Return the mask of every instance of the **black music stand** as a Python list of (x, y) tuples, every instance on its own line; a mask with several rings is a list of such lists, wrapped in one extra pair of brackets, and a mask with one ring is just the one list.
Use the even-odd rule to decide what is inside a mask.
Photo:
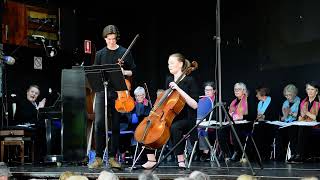
[(103, 92), (104, 90), (105, 100), (105, 118), (106, 140), (106, 145), (104, 154), (108, 156), (108, 139), (109, 141), (108, 134), (108, 114), (107, 109), (108, 101), (107, 103), (108, 95), (108, 88), (109, 84), (115, 91), (120, 91), (127, 90), (127, 86), (126, 85), (124, 76), (121, 69), (120, 65), (116, 64), (105, 64), (103, 65), (83, 66), (86, 76), (86, 80), (91, 88), (94, 92)]

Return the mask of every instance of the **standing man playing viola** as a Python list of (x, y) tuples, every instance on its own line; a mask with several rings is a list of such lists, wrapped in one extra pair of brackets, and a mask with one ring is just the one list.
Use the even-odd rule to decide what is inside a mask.
[[(117, 27), (114, 25), (107, 25), (103, 30), (102, 35), (106, 43), (106, 47), (103, 48), (96, 53), (95, 65), (110, 64), (114, 64), (119, 63), (119, 60), (126, 51), (127, 49), (117, 44), (117, 40), (119, 40), (120, 34)], [(96, 151), (96, 158), (93, 163), (89, 164), (89, 168), (99, 168), (103, 166), (103, 161), (102, 159), (104, 150), (106, 146), (106, 139), (105, 120), (105, 107), (104, 92), (96, 92), (95, 109), (95, 129)], [(120, 131), (120, 118), (121, 114), (115, 110), (115, 101), (117, 97), (117, 94), (113, 87), (108, 88), (108, 108), (111, 112), (111, 128), (112, 132), (111, 139), (111, 148), (109, 150), (109, 163), (110, 167), (115, 168), (121, 168), (121, 164), (115, 160), (115, 156), (118, 152)], [(129, 52), (127, 56), (123, 59), (122, 66), (122, 71), (124, 76), (132, 76), (135, 74), (135, 70), (136, 66), (133, 58), (131, 53)]]

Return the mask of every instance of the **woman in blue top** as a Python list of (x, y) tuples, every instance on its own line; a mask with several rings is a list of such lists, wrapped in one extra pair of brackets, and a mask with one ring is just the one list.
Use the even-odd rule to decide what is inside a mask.
[[(300, 98), (296, 95), (298, 94), (298, 90), (296, 86), (292, 84), (288, 84), (284, 89), (283, 91), (283, 95), (284, 95), (286, 99), (283, 104), (282, 107), (282, 112), (283, 116), (281, 117), (281, 121), (283, 121), (289, 123), (297, 120), (298, 112), (299, 112)], [(275, 160), (280, 161), (284, 161), (285, 159), (286, 149), (289, 142), (288, 132), (288, 128), (284, 128), (278, 129), (280, 128), (276, 127), (276, 132), (275, 139), (276, 147)], [(291, 144), (291, 149), (293, 144)]]
[(282, 107), (282, 112), (283, 116), (281, 117), (281, 121), (288, 122), (292, 122), (296, 120), (297, 118), (299, 107), (300, 102), (300, 98), (297, 96), (298, 90), (293, 84), (288, 84), (284, 89), (283, 93), (286, 98), (286, 102), (285, 100)]

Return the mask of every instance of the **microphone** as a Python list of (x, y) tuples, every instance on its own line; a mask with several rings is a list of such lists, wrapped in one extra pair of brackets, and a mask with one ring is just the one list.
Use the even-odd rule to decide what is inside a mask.
[(15, 59), (11, 56), (2, 56), (0, 60), (0, 63), (5, 63), (9, 65), (13, 65), (15, 63)]

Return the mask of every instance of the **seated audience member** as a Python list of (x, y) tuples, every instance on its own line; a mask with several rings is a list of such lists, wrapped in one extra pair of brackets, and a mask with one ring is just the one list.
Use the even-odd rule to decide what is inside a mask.
[(257, 178), (251, 175), (244, 174), (240, 175), (237, 179), (238, 180), (256, 180)]
[[(286, 99), (283, 103), (282, 108), (282, 112), (281, 121), (288, 123), (292, 122), (297, 120), (298, 112), (299, 111), (300, 99), (297, 95), (298, 94), (298, 90), (296, 86), (292, 84), (288, 84), (283, 90), (283, 94)], [(286, 150), (289, 142), (288, 131), (289, 127), (283, 128), (279, 128), (279, 126), (274, 126), (275, 142), (275, 160), (279, 161), (283, 161), (285, 160)], [(292, 148), (293, 144), (290, 144), (291, 149)]]
[(175, 180), (194, 180), (192, 178), (186, 177), (179, 177), (177, 178), (173, 179)]
[(35, 148), (35, 157), (36, 161), (43, 161), (43, 157), (45, 156), (46, 151), (45, 147), (46, 142), (45, 137), (45, 128), (44, 121), (38, 121), (38, 109), (44, 107), (46, 102), (46, 98), (42, 99), (37, 105), (37, 99), (40, 94), (40, 90), (38, 86), (36, 85), (30, 85), (26, 93), (26, 98), (18, 99), (17, 102), (16, 107), (16, 111), (14, 117), (16, 126), (17, 125), (21, 125), (21, 124), (29, 126), (35, 128), (35, 147), (44, 147), (42, 148)]
[(67, 178), (69, 178), (71, 176), (77, 175), (73, 172), (69, 171), (64, 171), (66, 172), (61, 173), (59, 179), (60, 180), (67, 180)]
[[(209, 146), (205, 138), (208, 138), (208, 135), (205, 128), (199, 128), (198, 131), (199, 145), (199, 149), (204, 153), (200, 156), (200, 160), (203, 161), (204, 161), (210, 158), (209, 151)], [(208, 81), (210, 82), (205, 82), (203, 86), (204, 90), (204, 96), (210, 98), (213, 103), (212, 105), (214, 105), (215, 97), (215, 92), (216, 90), (214, 82)], [(213, 114), (212, 117), (215, 117)]]
[(309, 177), (304, 177), (300, 179), (302, 180), (319, 180), (319, 178), (315, 176), (311, 176)]
[(97, 180), (119, 180), (118, 176), (113, 173), (106, 171), (102, 171), (102, 173), (101, 171)]
[(9, 169), (4, 162), (0, 162), (0, 180), (8, 180), (12, 175)]
[[(233, 121), (246, 120), (247, 120), (248, 114), (248, 101), (247, 103), (248, 92), (245, 84), (241, 82), (234, 84), (234, 94), (236, 98), (232, 101), (229, 107), (229, 115), (232, 119)], [(221, 149), (225, 157), (230, 155), (230, 153), (233, 149), (233, 154), (231, 158), (232, 161), (238, 161), (240, 158), (241, 149), (236, 139), (235, 134), (230, 130), (230, 126), (225, 128), (220, 129), (222, 130), (218, 130), (218, 137)], [(235, 124), (235, 128), (238, 136), (242, 144), (245, 141), (246, 133), (249, 129), (250, 128), (248, 123), (244, 124)], [(229, 145), (230, 138), (229, 135), (231, 134), (231, 141)]]
[(86, 176), (78, 175), (73, 175), (69, 177), (65, 180), (89, 180)]
[(210, 180), (210, 177), (206, 174), (202, 172), (198, 171), (193, 171), (189, 176), (189, 178), (196, 180)]
[(141, 173), (138, 177), (138, 180), (159, 180), (159, 179), (157, 175), (152, 173), (153, 172), (143, 172), (145, 173)]
[[(291, 157), (288, 161), (289, 163), (293, 163), (298, 162), (296, 163), (304, 162), (309, 155), (309, 152), (307, 152), (311, 149), (308, 147), (310, 142), (312, 129), (312, 126), (290, 126), (289, 128), (289, 132), (290, 144), (292, 144), (291, 153)], [(319, 108), (320, 106), (318, 96), (319, 87), (317, 83), (313, 82), (306, 84), (306, 90), (307, 96), (300, 104), (300, 106), (298, 120), (306, 122), (319, 121), (320, 117), (319, 114)]]

